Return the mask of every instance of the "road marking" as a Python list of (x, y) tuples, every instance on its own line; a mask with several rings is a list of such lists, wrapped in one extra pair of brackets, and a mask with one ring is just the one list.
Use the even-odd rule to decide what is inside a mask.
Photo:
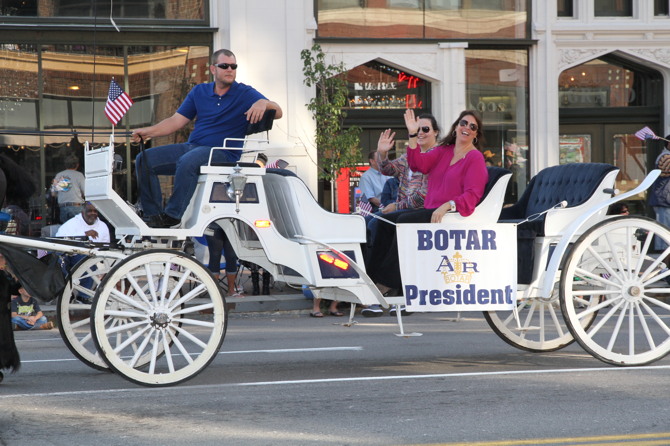
[[(175, 392), (183, 391), (190, 392), (195, 389), (203, 389), (260, 386), (320, 384), (324, 383), (378, 381), (428, 379), (460, 378), (465, 377), (483, 377), (509, 375), (507, 376), (537, 374), (591, 373), (595, 371), (604, 372), (633, 372), (643, 370), (670, 370), (670, 365), (665, 366), (613, 367), (562, 369), (537, 370), (523, 370), (488, 372), (473, 372), (418, 375), (401, 375), (381, 376), (315, 379), (272, 381), (266, 381), (243, 383), (213, 384), (203, 385), (187, 385), (161, 388), (161, 390)], [(70, 396), (104, 394), (131, 392), (157, 392), (157, 388), (132, 387), (128, 388), (101, 390), (90, 390), (4, 395), (0, 395), (0, 399), (21, 398), (28, 396), (38, 396), (42, 397), (57, 396)]]
[(640, 446), (667, 445), (670, 438), (670, 432), (663, 432), (661, 433), (653, 433), (630, 435), (619, 435), (572, 437), (546, 438), (517, 440), (494, 441), (482, 442), (467, 442), (423, 444), (420, 446), (511, 446), (534, 445), (563, 445), (567, 444), (571, 445), (588, 446), (603, 446), (613, 444), (632, 444)]

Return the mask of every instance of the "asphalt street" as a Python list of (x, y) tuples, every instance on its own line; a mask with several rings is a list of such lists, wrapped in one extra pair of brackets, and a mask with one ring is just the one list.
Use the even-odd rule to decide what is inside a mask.
[(343, 318), (327, 317), (320, 319), (294, 314), (254, 317), (240, 314), (231, 316), (223, 348), (212, 364), (192, 380), (173, 387), (149, 388), (130, 383), (120, 376), (86, 367), (67, 350), (57, 331), (18, 332), (16, 337), (24, 364), (18, 374), (8, 375), (0, 386), (0, 445), (46, 444), (51, 445), (172, 445), (195, 444), (251, 445), (325, 445), (494, 444), (670, 444), (670, 360), (666, 358), (646, 367), (618, 368), (597, 361), (575, 344), (556, 352), (537, 354), (515, 349), (498, 338), (479, 314), (469, 314), (457, 323), (448, 314), (416, 314), (405, 319), (405, 332), (422, 332), (420, 337), (398, 337), (394, 318), (357, 319), (358, 325), (342, 327)]

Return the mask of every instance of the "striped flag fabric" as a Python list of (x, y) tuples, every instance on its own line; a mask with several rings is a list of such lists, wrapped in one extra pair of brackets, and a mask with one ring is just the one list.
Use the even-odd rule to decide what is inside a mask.
[(360, 200), (357, 207), (356, 212), (356, 213), (364, 216), (371, 215), (373, 212), (373, 208), (371, 204), (366, 200)]
[(635, 133), (635, 135), (638, 139), (642, 140), (651, 139), (661, 139), (648, 127), (646, 126), (641, 129)]
[(133, 103), (132, 99), (127, 95), (114, 79), (112, 79), (110, 85), (107, 101), (105, 107), (105, 114), (114, 126), (120, 121), (132, 105)]
[(285, 160), (279, 159), (268, 163), (265, 167), (267, 168), (278, 169), (285, 169), (288, 164)]

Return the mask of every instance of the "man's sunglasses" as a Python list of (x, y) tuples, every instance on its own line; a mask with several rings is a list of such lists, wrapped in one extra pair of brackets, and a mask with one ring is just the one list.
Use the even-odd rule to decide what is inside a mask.
[(215, 66), (224, 70), (229, 68), (229, 66), (232, 70), (236, 70), (238, 66), (238, 64), (234, 63), (231, 64), (227, 63), (221, 63), (219, 64), (215, 64)]
[(474, 123), (469, 123), (467, 120), (463, 119), (459, 121), (459, 126), (465, 127), (468, 126), (472, 131), (476, 131), (478, 130), (478, 126)]
[(420, 131), (424, 132), (422, 133), (427, 133), (431, 131), (432, 130), (431, 127), (428, 126), (418, 127), (417, 134)]

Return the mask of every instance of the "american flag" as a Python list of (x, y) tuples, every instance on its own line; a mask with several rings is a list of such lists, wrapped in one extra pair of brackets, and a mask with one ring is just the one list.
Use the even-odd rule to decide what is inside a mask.
[(105, 106), (105, 114), (114, 126), (120, 121), (132, 105), (133, 103), (132, 99), (127, 95), (114, 79), (112, 79), (110, 85), (107, 102)]
[(645, 126), (645, 127), (636, 132), (635, 135), (638, 139), (642, 140), (651, 139), (660, 139), (649, 127)]
[(268, 163), (265, 167), (267, 168), (280, 169), (285, 169), (288, 164), (289, 163), (281, 159), (279, 159)]
[(371, 204), (366, 200), (360, 200), (357, 207), (356, 212), (357, 213), (361, 215), (365, 216), (369, 215), (373, 213), (373, 208)]

